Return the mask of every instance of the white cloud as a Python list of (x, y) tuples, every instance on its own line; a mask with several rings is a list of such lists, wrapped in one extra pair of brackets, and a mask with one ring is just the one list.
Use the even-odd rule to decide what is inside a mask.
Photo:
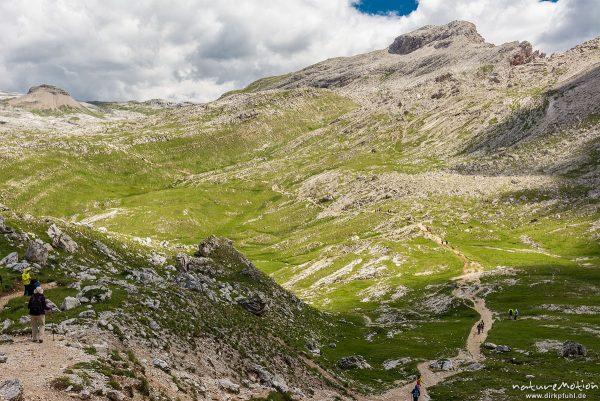
[(89, 0), (85, 2), (74, 0), (30, 0), (26, 2), (10, 1), (0, 3), (0, 86), (2, 90), (23, 91), (36, 83), (52, 83), (71, 91), (79, 99), (114, 100), (160, 98), (202, 101), (213, 99), (225, 91), (242, 86), (262, 76), (285, 73), (331, 57), (350, 55), (387, 47), (396, 36), (426, 24), (439, 24), (458, 19), (473, 21), (487, 41), (495, 43), (517, 40), (528, 40), (545, 52), (561, 51), (600, 34), (600, 0), (560, 0), (556, 3), (534, 0), (455, 0), (420, 0), (418, 9), (407, 17), (365, 15), (354, 9), (351, 0), (283, 0), (268, 2), (261, 0), (198, 0), (125, 2), (116, 0)]

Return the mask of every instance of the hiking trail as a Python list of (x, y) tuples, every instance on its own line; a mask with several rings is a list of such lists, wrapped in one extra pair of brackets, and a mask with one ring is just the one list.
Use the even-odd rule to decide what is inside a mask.
[[(429, 228), (422, 224), (418, 225), (424, 237), (446, 248), (458, 256), (463, 262), (463, 274), (456, 278), (457, 287), (453, 290), (452, 295), (458, 298), (473, 302), (473, 308), (480, 316), (471, 329), (466, 341), (465, 348), (459, 351), (458, 355), (452, 358), (454, 369), (446, 371), (433, 371), (429, 365), (437, 360), (432, 360), (419, 363), (417, 368), (422, 377), (421, 396), (419, 400), (427, 401), (431, 399), (426, 389), (442, 382), (447, 378), (463, 371), (463, 369), (457, 365), (483, 361), (484, 357), (481, 353), (481, 346), (485, 341), (493, 323), (492, 312), (485, 306), (485, 300), (477, 295), (481, 292), (480, 279), (483, 268), (479, 263), (471, 260), (459, 250), (453, 247), (431, 232)], [(385, 401), (408, 400), (412, 398), (410, 394), (416, 383), (412, 381), (402, 386), (394, 388), (381, 395), (369, 397), (365, 397), (364, 401)], [(482, 320), (486, 323), (482, 334), (477, 335), (477, 324)]]
[[(24, 401), (63, 401), (66, 397), (50, 387), (50, 382), (54, 379), (63, 375), (66, 368), (80, 361), (89, 361), (91, 357), (78, 348), (66, 346), (63, 336), (56, 335), (53, 341), (52, 331), (48, 327), (55, 317), (50, 313), (46, 318), (46, 333), (42, 344), (32, 342), (30, 336), (12, 336), (13, 342), (0, 345), (0, 353), (4, 353), (8, 358), (7, 362), (0, 365), (0, 381), (17, 378), (21, 381), (24, 388)], [(21, 289), (0, 297), (0, 309), (4, 307), (8, 302), (16, 298), (22, 297), (25, 304), (28, 298), (24, 297)], [(49, 283), (44, 285), (44, 289), (56, 288), (56, 283)]]

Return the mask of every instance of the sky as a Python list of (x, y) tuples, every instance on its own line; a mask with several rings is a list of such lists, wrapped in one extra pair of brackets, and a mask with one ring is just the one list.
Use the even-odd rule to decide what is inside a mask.
[(229, 90), (243, 87), (258, 78), (290, 72), (331, 57), (346, 56), (386, 48), (395, 37), (428, 24), (442, 24), (459, 19), (473, 22), (487, 42), (497, 44), (518, 40), (528, 40), (537, 48), (547, 53), (567, 50), (577, 44), (600, 35), (600, 0), (565, 0), (551, 1), (529, 0), (345, 0), (150, 0), (0, 0), (0, 91), (26, 92), (30, 86), (46, 83), (65, 88), (78, 100), (143, 100), (158, 98), (180, 101), (209, 102)]

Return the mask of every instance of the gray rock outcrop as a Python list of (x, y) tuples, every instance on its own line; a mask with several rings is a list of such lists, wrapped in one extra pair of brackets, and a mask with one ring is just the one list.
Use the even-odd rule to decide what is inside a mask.
[(18, 256), (17, 252), (12, 252), (5, 257), (1, 260), (0, 261), (0, 265), (10, 267), (13, 265), (18, 263)]
[(23, 393), (24, 389), (19, 379), (11, 379), (0, 382), (0, 400), (7, 401), (23, 401)]
[(168, 373), (169, 372), (171, 371), (170, 365), (164, 360), (160, 358), (156, 357), (155, 356), (152, 360), (152, 362), (153, 366), (164, 371)]
[(268, 303), (266, 298), (263, 294), (259, 293), (255, 293), (247, 297), (245, 297), (239, 300), (238, 299), (238, 304), (248, 311), (257, 316), (261, 316), (268, 311)]
[(453, 369), (453, 361), (449, 359), (441, 359), (431, 363), (430, 366), (432, 369), (439, 370), (447, 371)]
[(388, 49), (389, 53), (403, 55), (408, 54), (425, 46), (435, 41), (451, 40), (456, 37), (462, 37), (470, 42), (479, 43), (485, 43), (484, 39), (478, 33), (474, 24), (464, 21), (454, 21), (446, 25), (436, 26), (429, 25), (400, 36), (395, 39)]
[(78, 247), (77, 243), (69, 236), (61, 231), (54, 223), (48, 228), (47, 233), (51, 239), (51, 243), (53, 247), (63, 249), (69, 253), (73, 253), (77, 251)]
[(0, 218), (0, 234), (8, 234), (13, 232), (13, 231), (10, 227), (6, 226), (4, 218), (1, 215)]
[(72, 297), (66, 297), (63, 301), (60, 308), (63, 311), (67, 311), (75, 308), (81, 305), (81, 303), (78, 298)]
[(34, 241), (30, 241), (27, 250), (25, 254), (25, 259), (33, 263), (36, 263), (43, 266), (47, 263), (48, 255), (49, 254), (48, 250), (41, 241), (38, 240)]
[(579, 343), (574, 341), (568, 340), (563, 343), (562, 350), (562, 357), (570, 357), (585, 356), (587, 355), (587, 351), (586, 347)]
[(370, 369), (371, 367), (366, 361), (364, 357), (360, 355), (354, 355), (350, 356), (344, 357), (337, 361), (337, 366), (341, 369), (345, 370), (356, 369)]

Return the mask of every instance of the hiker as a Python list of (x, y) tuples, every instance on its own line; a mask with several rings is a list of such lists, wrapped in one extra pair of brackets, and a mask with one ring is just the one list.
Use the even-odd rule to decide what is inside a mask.
[(476, 327), (477, 327), (477, 334), (479, 335), (481, 332), (481, 323), (479, 322)]
[(519, 312), (518, 309), (515, 309), (514, 312), (514, 320), (517, 320), (518, 314), (519, 316)]
[(420, 396), (420, 390), (419, 386), (415, 386), (415, 387), (411, 392), (413, 399), (413, 401), (418, 401), (418, 400)]
[(509, 309), (508, 313), (509, 315), (509, 320), (512, 319), (513, 315), (513, 309), (511, 309), (513, 308)]
[(27, 267), (23, 270), (22, 275), (22, 281), (24, 288), (24, 294), (25, 296), (29, 296), (33, 295), (33, 291), (30, 286), (31, 282), (31, 273), (30, 275), (31, 267)]
[(43, 294), (43, 287), (39, 287), (34, 290), (34, 293), (31, 297), (28, 304), (29, 313), (31, 317), (32, 333), (32, 341), (42, 343), (44, 334), (45, 324), (45, 313), (50, 310), (47, 303), (46, 299)]
[(420, 389), (420, 388), (422, 384), (422, 376), (420, 375), (418, 375), (416, 383), (416, 387)]

